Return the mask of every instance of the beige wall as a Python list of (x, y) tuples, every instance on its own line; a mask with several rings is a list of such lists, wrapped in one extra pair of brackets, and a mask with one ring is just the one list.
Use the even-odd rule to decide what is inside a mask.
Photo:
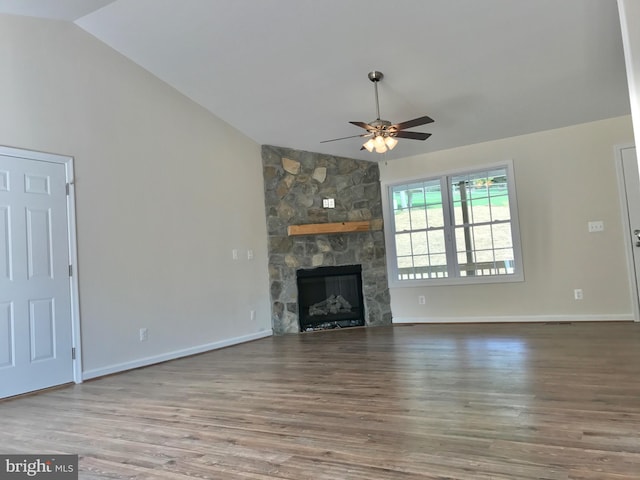
[[(628, 320), (633, 318), (615, 161), (614, 145), (632, 142), (633, 136), (630, 116), (612, 119), (457, 148), (409, 158), (381, 163), (381, 179), (384, 184), (512, 159), (514, 163), (525, 278), (525, 282), (477, 285), (391, 288), (393, 322), (419, 321), (568, 320)], [(604, 220), (605, 228), (603, 233), (587, 233), (588, 220)], [(584, 289), (584, 301), (575, 301), (572, 295), (575, 288)], [(417, 295), (426, 295), (426, 305), (418, 305)], [(385, 224), (390, 225), (390, 219), (385, 218)]]
[[(259, 146), (71, 23), (0, 15), (0, 145), (72, 155), (75, 159), (83, 370), (89, 377), (266, 334), (270, 329), (263, 189)], [(149, 329), (149, 341), (140, 344), (137, 330), (143, 326)], [(247, 261), (246, 249), (254, 249), (255, 259)], [(240, 260), (232, 261), (232, 249), (240, 250)], [(257, 310), (256, 320), (250, 320), (250, 309)]]

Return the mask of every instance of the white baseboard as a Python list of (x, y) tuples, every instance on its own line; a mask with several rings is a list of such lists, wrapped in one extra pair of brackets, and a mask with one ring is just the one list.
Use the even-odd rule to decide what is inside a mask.
[(210, 351), (268, 337), (273, 335), (273, 331), (270, 329), (264, 331), (211, 343), (174, 351), (154, 356), (139, 359), (96, 369), (84, 371), (81, 379), (85, 380), (121, 372), (179, 358)]
[(634, 317), (632, 313), (627, 314), (607, 314), (585, 315), (550, 315), (496, 316), (440, 317), (393, 317), (393, 324), (422, 323), (528, 323), (565, 322), (583, 322), (606, 321), (634, 321)]

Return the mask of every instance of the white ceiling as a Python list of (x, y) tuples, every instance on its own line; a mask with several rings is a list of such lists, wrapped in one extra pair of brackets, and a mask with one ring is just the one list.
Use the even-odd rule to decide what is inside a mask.
[(62, 20), (73, 21), (81, 17), (97, 10), (108, 4), (115, 0), (12, 0), (0, 0), (0, 13), (31, 16)]
[(0, 12), (70, 20), (260, 143), (364, 159), (381, 159), (381, 155), (359, 150), (362, 140), (358, 138), (329, 143), (320, 141), (364, 132), (347, 121), (370, 121), (376, 118), (374, 92), (366, 73), (375, 69), (386, 74), (379, 86), (381, 117), (395, 123), (424, 115), (432, 116), (436, 123), (412, 129), (434, 134), (427, 141), (403, 140), (386, 158), (395, 158), (628, 114), (630, 110), (616, 0), (298, 0), (0, 0)]

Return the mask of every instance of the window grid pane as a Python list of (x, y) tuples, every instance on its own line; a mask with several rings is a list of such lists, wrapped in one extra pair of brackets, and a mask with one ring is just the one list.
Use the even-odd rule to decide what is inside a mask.
[[(497, 275), (507, 275), (515, 273), (515, 263), (506, 167), (501, 167), (447, 177), (416, 182), (392, 187), (391, 191), (393, 208), (398, 272), (398, 279), (411, 279), (442, 278), (448, 276), (447, 251), (455, 252), (452, 258), (457, 262), (457, 274), (461, 277)], [(452, 207), (453, 225), (448, 226), (449, 221), (445, 217), (445, 200)], [(445, 232), (452, 227), (454, 236), (447, 242)], [(447, 181), (443, 184), (448, 190), (442, 191), (442, 178)]]
[[(451, 177), (450, 185), (454, 207), (455, 233), (458, 268), (460, 276), (499, 275), (512, 273), (505, 267), (507, 261), (513, 265), (513, 252), (512, 245), (510, 224), (497, 224), (493, 222), (510, 222), (508, 194), (506, 182), (506, 168), (492, 171), (484, 171)], [(496, 248), (501, 248), (501, 259), (496, 258)], [(505, 240), (504, 235), (508, 231), (510, 240)]]
[(394, 214), (398, 275), (399, 279), (439, 278), (443, 276), (443, 264), (446, 275), (446, 260), (444, 240), (444, 215), (442, 209), (442, 198), (440, 180), (429, 180), (423, 182), (419, 182), (397, 186), (392, 191)]

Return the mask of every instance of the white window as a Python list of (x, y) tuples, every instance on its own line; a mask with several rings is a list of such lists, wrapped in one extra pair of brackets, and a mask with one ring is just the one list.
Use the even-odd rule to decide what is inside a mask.
[(523, 281), (515, 189), (511, 162), (469, 171), (452, 173), (429, 178), (387, 185), (388, 203), (385, 207), (386, 218), (392, 221), (385, 226), (387, 234), (389, 275), (393, 286), (428, 284), (454, 284)]

